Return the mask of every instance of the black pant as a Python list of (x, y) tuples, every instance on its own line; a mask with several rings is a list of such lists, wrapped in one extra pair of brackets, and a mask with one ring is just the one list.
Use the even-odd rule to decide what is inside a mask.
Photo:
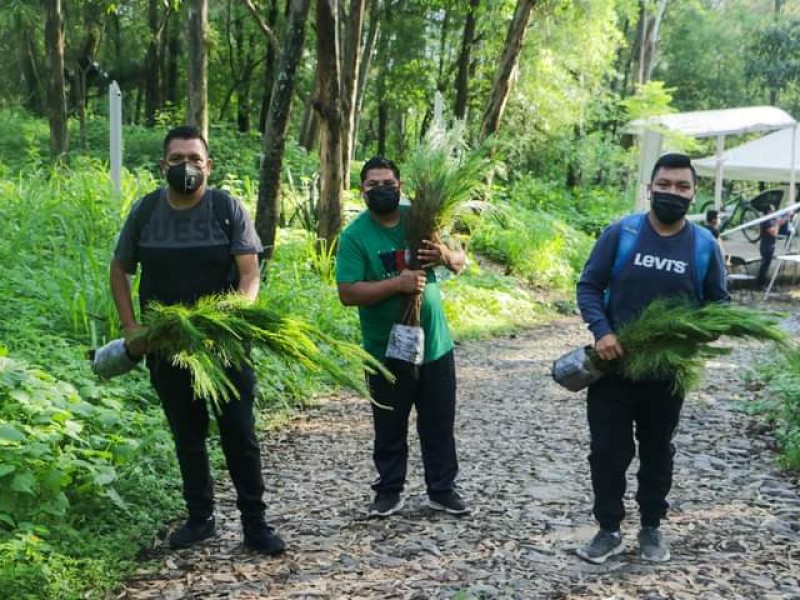
[(774, 255), (775, 248), (774, 244), (767, 246), (760, 246), (761, 261), (755, 283), (757, 287), (764, 287), (767, 283), (767, 274)]
[(458, 469), (454, 433), (456, 390), (455, 363), (452, 350), (435, 361), (421, 365), (417, 378), (408, 369), (392, 369), (397, 378), (396, 384), (390, 384), (381, 375), (368, 375), (368, 381), (372, 398), (381, 404), (391, 406), (394, 410), (388, 410), (372, 405), (374, 421), (374, 446), (373, 459), (380, 478), (372, 487), (376, 492), (401, 492), (406, 480), (408, 450), (407, 439), (409, 414), (413, 405), (417, 411), (417, 428), (420, 439), (426, 486), (429, 496), (452, 490)]
[[(189, 371), (172, 366), (166, 361), (156, 359), (150, 361), (150, 379), (162, 403), (174, 440), (183, 482), (183, 493), (190, 519), (203, 519), (212, 515), (214, 506), (212, 481), (206, 444), (209, 426), (209, 417), (206, 400), (194, 398)], [(228, 376), (239, 391), (240, 399), (233, 398), (224, 404), (220, 414), (216, 416), (223, 450), (229, 472), (237, 493), (237, 505), (245, 522), (263, 519), (265, 505), (262, 499), (264, 490), (258, 441), (255, 434), (253, 408), (255, 389), (255, 377), (251, 368), (228, 370)]]
[(633, 382), (617, 376), (606, 376), (589, 387), (587, 413), (591, 437), (591, 445), (589, 458), (594, 494), (594, 515), (603, 529), (616, 531), (625, 515), (623, 500), (626, 488), (626, 472), (636, 452), (632, 428), (635, 423), (635, 437), (638, 442), (640, 464), (636, 499), (639, 507), (642, 526), (658, 526), (669, 506), (666, 499), (672, 485), (674, 446), (672, 441), (679, 419), (683, 398), (672, 393), (670, 381)]

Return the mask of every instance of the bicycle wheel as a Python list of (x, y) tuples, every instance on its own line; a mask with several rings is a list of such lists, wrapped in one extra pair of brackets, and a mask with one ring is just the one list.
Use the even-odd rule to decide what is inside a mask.
[[(752, 225), (743, 229), (742, 232), (745, 238), (751, 243), (757, 243), (761, 236), (761, 231), (760, 224)], [(756, 219), (759, 218), (760, 214), (755, 208), (748, 206), (743, 209), (742, 212), (740, 223), (743, 224)]]

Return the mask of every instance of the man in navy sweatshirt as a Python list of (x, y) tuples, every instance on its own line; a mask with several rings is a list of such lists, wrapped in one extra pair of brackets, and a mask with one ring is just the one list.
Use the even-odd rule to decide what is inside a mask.
[[(708, 231), (687, 221), (685, 216), (696, 192), (696, 174), (688, 156), (676, 153), (664, 154), (656, 163), (648, 189), (650, 209), (645, 215), (628, 217), (607, 227), (594, 246), (577, 286), (577, 299), (582, 316), (594, 336), (596, 353), (603, 361), (621, 358), (625, 351), (614, 333), (616, 329), (633, 318), (656, 298), (688, 296), (700, 302), (728, 300), (724, 262), (718, 246)], [(638, 540), (641, 559), (666, 562), (670, 556), (668, 543), (658, 527), (668, 508), (666, 499), (672, 483), (674, 446), (672, 442), (684, 398), (672, 392), (672, 380), (633, 381), (616, 375), (607, 375), (588, 388), (587, 413), (591, 439), (589, 457), (594, 495), (594, 514), (601, 527), (593, 539), (577, 551), (579, 556), (597, 565), (624, 549), (620, 526), (625, 514), (623, 500), (626, 487), (626, 472), (635, 453), (634, 426), (640, 461), (637, 495), (641, 524)], [(627, 250), (619, 253), (622, 236), (627, 236)]]

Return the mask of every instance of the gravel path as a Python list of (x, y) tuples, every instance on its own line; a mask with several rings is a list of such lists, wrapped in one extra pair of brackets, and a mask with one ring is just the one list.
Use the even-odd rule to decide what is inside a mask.
[[(373, 598), (422, 599), (426, 598), (615, 599), (677, 600), (800, 599), (800, 499), (798, 482), (775, 469), (772, 439), (736, 410), (737, 404), (764, 392), (748, 390), (739, 376), (764, 347), (747, 346), (711, 364), (703, 390), (688, 397), (678, 435), (675, 485), (670, 497), (673, 507), (665, 528), (672, 545), (673, 560), (664, 565), (645, 564), (634, 554), (637, 517), (631, 491), (626, 501), (629, 515), (623, 527), (630, 550), (602, 566), (589, 565), (576, 557), (573, 550), (594, 532), (583, 394), (572, 394), (556, 386), (548, 376), (552, 358), (589, 339), (577, 319), (569, 318), (520, 335), (461, 345), (457, 351), (460, 390), (457, 435), (461, 465), (460, 486), (473, 508), (473, 515), (456, 519), (427, 509), (415, 432), (406, 506), (402, 513), (385, 520), (366, 519), (372, 477), (370, 409), (363, 398), (332, 398), (296, 417), (285, 430), (265, 436), (263, 451), (270, 517), (291, 548), (284, 558), (266, 559), (244, 551), (227, 478), (219, 482), (219, 537), (194, 550), (171, 552), (161, 538), (154, 541), (150, 562), (127, 586), (118, 598)], [(635, 490), (635, 463), (629, 471), (629, 488)]]

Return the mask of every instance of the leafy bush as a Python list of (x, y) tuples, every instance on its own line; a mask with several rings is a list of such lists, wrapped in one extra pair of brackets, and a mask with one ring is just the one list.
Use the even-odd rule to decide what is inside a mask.
[(774, 426), (780, 446), (782, 464), (787, 468), (800, 470), (800, 349), (795, 348), (779, 355), (778, 359), (760, 366), (759, 373), (768, 382), (771, 393), (769, 401), (752, 408), (764, 415), (768, 422)]

